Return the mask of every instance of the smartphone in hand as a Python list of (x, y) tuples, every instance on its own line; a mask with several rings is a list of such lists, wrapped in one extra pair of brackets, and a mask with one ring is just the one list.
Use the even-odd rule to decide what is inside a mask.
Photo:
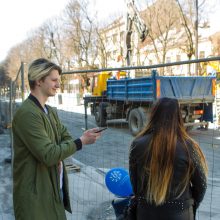
[(97, 133), (102, 132), (102, 131), (107, 129), (107, 127), (102, 127), (104, 128), (98, 128), (100, 129), (94, 132), (95, 133)]

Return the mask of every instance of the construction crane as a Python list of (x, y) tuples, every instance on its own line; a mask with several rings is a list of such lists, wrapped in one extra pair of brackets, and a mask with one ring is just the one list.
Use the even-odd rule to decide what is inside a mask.
[(148, 34), (148, 30), (144, 22), (140, 16), (138, 11), (134, 3), (134, 0), (126, 0), (127, 11), (126, 14), (126, 37), (125, 35), (126, 50), (125, 59), (126, 57), (127, 66), (130, 66), (131, 64), (131, 54), (132, 50), (131, 41), (131, 37), (133, 29), (133, 25), (134, 25), (137, 32), (141, 41), (142, 42), (143, 42)]

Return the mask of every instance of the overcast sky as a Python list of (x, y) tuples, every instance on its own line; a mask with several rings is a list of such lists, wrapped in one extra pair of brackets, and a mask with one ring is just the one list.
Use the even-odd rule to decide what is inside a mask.
[[(0, 16), (0, 28), (1, 32), (0, 37), (0, 62), (6, 57), (7, 53), (12, 47), (26, 39), (30, 31), (37, 28), (39, 26), (45, 21), (51, 17), (59, 15), (65, 7), (69, 0), (0, 0), (0, 7), (1, 11)], [(95, 7), (100, 17), (103, 18), (114, 11), (119, 10), (124, 6), (124, 0), (89, 0), (95, 2)], [(220, 21), (220, 13), (212, 13), (211, 24), (212, 29), (216, 29), (220, 30), (219, 19)], [(217, 1), (217, 5), (215, 7), (215, 11), (220, 11), (220, 0), (207, 0), (210, 1)], [(141, 4), (137, 4), (138, 7)]]

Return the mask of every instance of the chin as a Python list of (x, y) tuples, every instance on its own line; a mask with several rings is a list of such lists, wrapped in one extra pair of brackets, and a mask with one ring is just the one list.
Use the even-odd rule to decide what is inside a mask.
[(57, 93), (58, 92), (53, 90), (51, 93), (54, 97)]
[(50, 92), (52, 93), (48, 94), (49, 97), (55, 96), (56, 94), (56, 92), (52, 92), (54, 93)]

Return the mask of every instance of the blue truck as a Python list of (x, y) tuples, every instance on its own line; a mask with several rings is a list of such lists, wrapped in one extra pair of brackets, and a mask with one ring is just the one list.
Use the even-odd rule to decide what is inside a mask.
[(112, 79), (107, 79), (107, 88), (102, 96), (91, 96), (83, 98), (85, 106), (91, 105), (91, 112), (95, 117), (96, 122), (98, 126), (106, 126), (107, 120), (118, 119), (125, 119), (128, 123), (130, 131), (133, 135), (137, 135), (146, 124), (148, 121), (150, 110), (155, 100), (162, 97), (166, 97), (175, 98), (179, 100), (183, 120), (188, 131), (195, 125), (208, 128), (208, 123), (213, 121), (213, 103), (215, 99), (215, 84), (216, 78), (212, 76), (159, 76), (154, 69), (151, 76), (138, 78), (123, 78), (118, 80)]

